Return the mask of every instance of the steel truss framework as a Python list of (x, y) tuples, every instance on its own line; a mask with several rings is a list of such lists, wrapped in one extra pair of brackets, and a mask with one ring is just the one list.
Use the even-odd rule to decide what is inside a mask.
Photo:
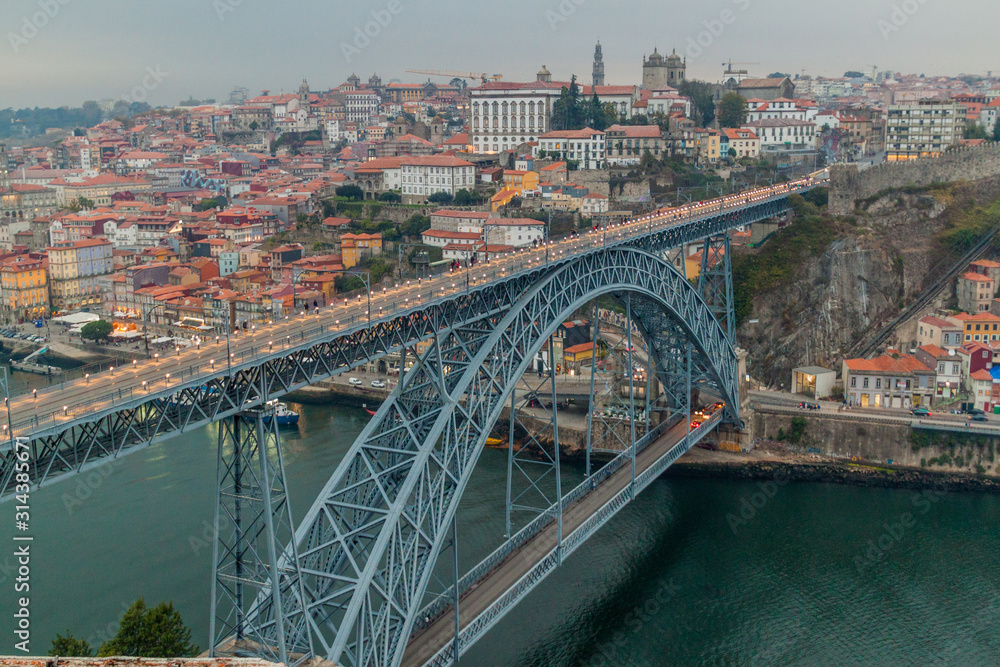
[[(251, 650), (275, 662), (296, 665), (312, 655), (309, 631), (300, 613), (294, 620), (281, 614), (287, 607), (282, 604), (269, 606), (267, 616), (261, 616), (259, 606), (261, 599), (294, 601), (301, 610), (302, 593), (299, 582), (297, 557), (279, 561), (277, 544), (285, 544), (291, 539), (293, 522), (288, 502), (277, 421), (269, 410), (257, 409), (239, 413), (220, 422), (218, 441), (218, 477), (216, 489), (216, 507), (210, 636), (216, 645), (222, 644), (225, 648), (214, 651), (214, 655), (238, 656)], [(268, 632), (270, 642), (259, 633)]]
[[(607, 247), (563, 260), (417, 307), (395, 318), (375, 322), (369, 327), (362, 324), (322, 327), (320, 335), (284, 350), (261, 349), (255, 359), (188, 382), (146, 395), (126, 396), (84, 418), (31, 432), (29, 476), (32, 486), (42, 486), (100, 465), (108, 458), (117, 457), (227, 417), (281, 395), (350, 370), (391, 353), (398, 352), (464, 323), (473, 323), (507, 311), (532, 284), (570, 262), (617, 247), (634, 247), (656, 254), (712, 236), (723, 235), (727, 230), (782, 214), (788, 209), (787, 196), (779, 196), (753, 204), (677, 224), (626, 240), (609, 239)], [(13, 449), (0, 452), (0, 500), (9, 500), (15, 463)], [(30, 419), (29, 415), (14, 415), (20, 420)]]
[[(627, 295), (653, 348), (667, 360), (685, 355), (687, 347), (672, 347), (682, 338), (695, 344), (701, 367), (726, 402), (729, 419), (739, 419), (736, 356), (728, 338), (696, 290), (670, 266), (650, 254), (629, 248), (619, 248), (576, 258), (538, 282), (508, 311), (438, 332), (429, 348), (364, 430), (295, 532), (307, 613), (316, 653), (342, 665), (398, 665), (462, 493), (490, 430), (534, 356), (563, 320), (601, 294)], [(289, 600), (284, 612), (293, 618), (298, 612), (295, 600)]]

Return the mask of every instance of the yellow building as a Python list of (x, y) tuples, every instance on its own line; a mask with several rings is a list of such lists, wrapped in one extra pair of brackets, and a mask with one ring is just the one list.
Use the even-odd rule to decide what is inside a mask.
[(539, 189), (539, 173), (532, 171), (505, 170), (503, 178), (503, 188), (513, 190), (519, 197), (525, 189), (531, 191)]
[(701, 135), (699, 142), (699, 161), (703, 164), (718, 164), (720, 157), (720, 132), (716, 130), (709, 130)]
[(31, 258), (25, 254), (6, 261), (0, 269), (0, 301), (6, 320), (26, 320), (49, 316), (49, 301), (45, 260)]
[(518, 193), (514, 190), (510, 189), (502, 189), (491, 198), (491, 210), (495, 212), (499, 211), (502, 207), (507, 206)]
[(382, 238), (380, 234), (358, 234), (346, 233), (340, 237), (342, 262), (345, 269), (351, 269), (365, 259), (382, 253)]

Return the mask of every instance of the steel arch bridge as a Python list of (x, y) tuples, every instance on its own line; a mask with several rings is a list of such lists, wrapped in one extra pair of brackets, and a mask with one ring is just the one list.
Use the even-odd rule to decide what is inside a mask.
[[(446, 277), (372, 296), (380, 312), (352, 303), (239, 340), (217, 366), (218, 349), (188, 354), (190, 365), (172, 378), (159, 363), (147, 362), (111, 378), (112, 392), (93, 390), (79, 380), (56, 395), (15, 397), (7, 428), (19, 438), (0, 448), (0, 491), (8, 499), (23, 486), (49, 484), (136, 449), (218, 420), (227, 424), (220, 429), (212, 640), (218, 654), (251, 651), (292, 665), (315, 655), (346, 665), (443, 664), (455, 659), (568, 555), (694, 443), (724, 419), (737, 423), (740, 417), (727, 231), (786, 212), (789, 194), (816, 186), (810, 180), (693, 206), (686, 212), (657, 212), (612, 229), (553, 244), (551, 248), (502, 258), (462, 287)], [(426, 602), (423, 596), (443, 547), (458, 553), (453, 516), (488, 433), (509, 399), (513, 424), (515, 383), (560, 322), (600, 295), (613, 295), (626, 304), (629, 325), (647, 341), (648, 367), (664, 390), (665, 419), (651, 426), (647, 379), (645, 426), (639, 433), (631, 378), (628, 447), (601, 470), (607, 476), (562, 494), (555, 455), (556, 500), (471, 572), (455, 579), (448, 592)], [(404, 355), (420, 341), (430, 345), (359, 438), (293, 535), (275, 419), (267, 422), (269, 400), (397, 351)], [(692, 382), (707, 383), (727, 407), (689, 433)], [(529, 552), (533, 554), (499, 598), (465, 605), (480, 584)], [(703, 246), (702, 273), (695, 287), (663, 260), (671, 250), (693, 243)], [(455, 621), (450, 643), (441, 641), (441, 622), (450, 615)], [(551, 426), (559, 451), (553, 376)]]
[[(733, 419), (738, 419), (737, 358), (726, 334), (695, 288), (668, 263), (638, 249), (622, 248), (580, 258), (539, 281), (506, 313), (493, 314), (436, 337), (429, 351), (369, 423), (314, 504), (297, 531), (295, 540), (306, 599), (302, 605), (299, 585), (284, 585), (286, 607), (305, 611), (319, 653), (340, 665), (398, 665), (421, 604), (433, 565), (447, 538), (459, 501), (487, 437), (528, 364), (562, 322), (598, 296), (613, 294), (628, 299), (659, 360), (655, 366), (667, 385), (671, 348), (657, 347), (673, 343), (678, 331), (697, 348), (697, 356), (722, 396)], [(260, 615), (274, 619), (266, 605)], [(265, 630), (264, 642), (277, 642)]]

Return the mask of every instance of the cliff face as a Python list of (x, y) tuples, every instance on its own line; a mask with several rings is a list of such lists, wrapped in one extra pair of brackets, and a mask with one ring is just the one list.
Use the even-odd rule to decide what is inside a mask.
[[(841, 231), (821, 256), (803, 256), (790, 283), (755, 298), (752, 317), (758, 324), (744, 323), (738, 331), (738, 344), (749, 351), (751, 376), (774, 388), (790, 385), (792, 367), (816, 365), (839, 370), (842, 360), (859, 337), (873, 333), (897, 316), (900, 309), (954, 262), (946, 257), (935, 237), (958, 215), (975, 204), (984, 205), (1000, 196), (1000, 179), (959, 186), (936, 194), (891, 194), (869, 204), (867, 211), (839, 223)], [(907, 347), (912, 336), (904, 335), (901, 343)], [(941, 296), (951, 297), (949, 287)], [(766, 244), (759, 252), (767, 252)]]

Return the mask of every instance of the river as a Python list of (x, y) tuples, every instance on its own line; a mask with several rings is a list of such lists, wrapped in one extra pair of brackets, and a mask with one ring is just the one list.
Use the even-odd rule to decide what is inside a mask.
[[(995, 665), (1000, 655), (1000, 577), (995, 569), (1000, 551), (1000, 498), (991, 495), (943, 494), (829, 485), (670, 478), (656, 482), (570, 558), (467, 654), (462, 663), (487, 666), (654, 665), (841, 665), (882, 664)], [(203, 649), (207, 645), (217, 427), (209, 426), (32, 494), (32, 654), (45, 654), (55, 633), (69, 631), (96, 646), (113, 633), (123, 609), (140, 595), (149, 603), (172, 599)], [(360, 409), (295, 405), (302, 414), (298, 427), (282, 431), (293, 512), (299, 519), (369, 417)], [(463, 499), (458, 523), (464, 570), (498, 545), (503, 529), (505, 452), (486, 450)], [(13, 609), (13, 504), (0, 504), (0, 609)], [(9, 615), (0, 626), (0, 653), (14, 653)], [(583, 471), (570, 464), (566, 477), (580, 480)]]

